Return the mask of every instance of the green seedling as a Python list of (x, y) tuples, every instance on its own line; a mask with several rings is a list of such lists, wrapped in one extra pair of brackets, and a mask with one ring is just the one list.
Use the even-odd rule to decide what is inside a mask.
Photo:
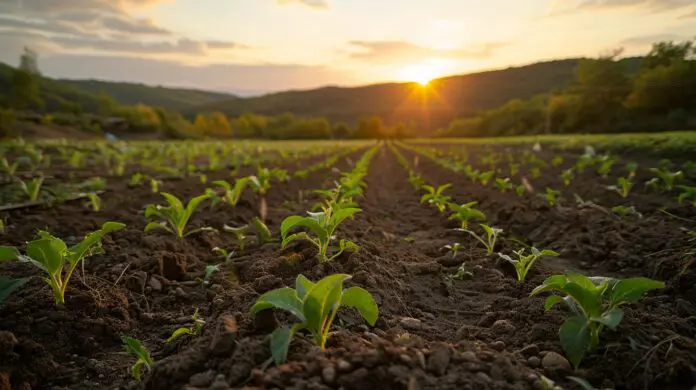
[(674, 186), (678, 179), (680, 179), (683, 177), (683, 173), (680, 171), (675, 172), (671, 172), (665, 169), (654, 168), (650, 168), (649, 171), (657, 175), (657, 178), (654, 178), (646, 183), (646, 185), (651, 186), (655, 184), (648, 184), (651, 183), (655, 183), (654, 180), (658, 179), (656, 182), (660, 184), (661, 188), (667, 191), (673, 190)]
[(151, 191), (152, 193), (156, 193), (159, 192), (159, 188), (163, 183), (163, 182), (154, 178), (151, 178), (149, 182)]
[(263, 245), (268, 242), (272, 241), (272, 234), (270, 230), (265, 223), (255, 216), (252, 220), (251, 226), (253, 227), (256, 234), (257, 240), (259, 245)]
[(246, 241), (248, 237), (247, 234), (249, 229), (249, 225), (245, 225), (238, 227), (233, 227), (228, 225), (224, 225), (223, 228), (224, 231), (234, 234), (236, 238), (238, 247), (239, 247), (239, 251), (243, 252), (244, 250)]
[(277, 364), (283, 364), (286, 360), (289, 346), (295, 334), (299, 331), (305, 329), (311, 334), (315, 344), (324, 350), (331, 326), (339, 309), (343, 307), (351, 307), (356, 309), (369, 325), (374, 326), (378, 317), (378, 308), (371, 294), (365, 289), (358, 287), (351, 287), (344, 290), (343, 283), (352, 276), (344, 274), (335, 274), (325, 277), (315, 284), (302, 275), (297, 276), (295, 289), (287, 287), (270, 291), (262, 295), (251, 308), (251, 314), (255, 315), (261, 311), (269, 309), (278, 309), (286, 311), (295, 316), (300, 321), (289, 327), (278, 328), (271, 334), (270, 343), (272, 355)]
[[(321, 262), (327, 262), (333, 260), (345, 251), (354, 252), (360, 249), (358, 245), (351, 241), (346, 239), (341, 239), (337, 248), (331, 246), (335, 231), (339, 224), (348, 218), (352, 218), (356, 213), (361, 212), (361, 209), (353, 207), (343, 207), (335, 204), (323, 208), (323, 211), (314, 213), (310, 212), (308, 217), (298, 216), (291, 216), (286, 218), (281, 224), (282, 247), (284, 248), (290, 243), (296, 240), (306, 240), (318, 249), (318, 260)], [(305, 228), (309, 231), (290, 234), (294, 228)]]
[(453, 214), (449, 218), (449, 220), (456, 220), (460, 222), (460, 229), (468, 229), (469, 221), (474, 220), (480, 221), (484, 221), (487, 219), (486, 214), (472, 207), (478, 203), (474, 201), (460, 205), (449, 203), (448, 205)]
[(510, 178), (496, 178), (494, 182), (494, 186), (499, 192), (504, 193), (514, 188), (514, 185), (510, 182)]
[(19, 166), (19, 162), (15, 162), (10, 164), (6, 157), (2, 157), (0, 160), (0, 169), (1, 171), (9, 176), (14, 176), (16, 173)]
[(625, 167), (628, 174), (628, 178), (631, 179), (635, 177), (638, 167), (638, 163), (634, 162), (628, 162)]
[(632, 278), (620, 280), (611, 278), (597, 277), (590, 278), (577, 273), (569, 272), (564, 275), (555, 275), (548, 278), (539, 286), (533, 290), (530, 296), (549, 291), (560, 293), (546, 298), (544, 306), (547, 311), (558, 303), (564, 302), (569, 308), (573, 315), (562, 324), (559, 330), (559, 337), (561, 345), (566, 355), (575, 368), (579, 366), (586, 353), (594, 351), (599, 344), (601, 332), (607, 327), (613, 330), (621, 323), (623, 316), (620, 306), (626, 303), (639, 300), (645, 293), (651, 290), (664, 288), (664, 283), (646, 278)]
[(101, 241), (106, 234), (123, 229), (126, 225), (115, 222), (105, 222), (101, 229), (88, 234), (81, 242), (68, 248), (64, 241), (45, 231), (39, 231), (37, 238), (27, 244), (26, 255), (21, 255), (15, 247), (0, 247), (0, 260), (17, 260), (28, 263), (38, 268), (47, 274), (43, 280), (50, 286), (53, 291), (56, 304), (65, 304), (65, 292), (73, 273), (79, 264), (87, 257), (104, 253)]
[(287, 170), (279, 168), (275, 168), (270, 171), (270, 175), (274, 178), (280, 182), (286, 183), (290, 180), (290, 176)]
[[(210, 281), (213, 276), (220, 270), (220, 263), (215, 265), (206, 265), (204, 272), (204, 276), (201, 282), (203, 287), (210, 285)], [(228, 260), (234, 255), (234, 252), (226, 253), (228, 252), (223, 250), (225, 254), (225, 259)], [(213, 251), (217, 253), (216, 250), (221, 250), (220, 248), (214, 248)]]
[(511, 177), (516, 175), (519, 171), (520, 167), (520, 164), (510, 163), (509, 166), (509, 174)]
[(630, 192), (634, 185), (629, 178), (619, 177), (616, 185), (609, 186), (606, 188), (618, 194), (623, 198), (627, 198)]
[(249, 184), (253, 191), (259, 195), (263, 198), (271, 186), (271, 177), (272, 179), (271, 171), (267, 168), (258, 167), (257, 174), (254, 176), (248, 176)]
[(478, 175), (478, 179), (482, 185), (487, 185), (494, 176), (495, 175), (495, 171), (491, 170), (491, 171), (482, 172)]
[(6, 229), (4, 220), (1, 217), (0, 220), (0, 235), (2, 235), (6, 233)]
[[(21, 287), (31, 279), (29, 278), (23, 278), (13, 279), (0, 275), (0, 307), (1, 307), (5, 299), (15, 291)], [(0, 261), (4, 260), (0, 258)], [(1, 247), (0, 251), (2, 251)]]
[(562, 156), (558, 155), (551, 160), (551, 164), (553, 167), (557, 167), (563, 164), (564, 160), (564, 159)]
[(538, 167), (534, 167), (530, 169), (530, 173), (532, 177), (536, 179), (540, 177), (541, 175), (541, 169)]
[(303, 169), (304, 170), (299, 170), (294, 173), (294, 176), (301, 179), (305, 179), (309, 176), (310, 172), (309, 170)]
[(214, 253), (222, 257), (226, 260), (229, 261), (235, 253), (234, 251), (229, 251), (225, 249), (218, 247), (214, 247), (212, 250)]
[(94, 212), (99, 212), (101, 208), (101, 199), (97, 193), (87, 193), (86, 196), (88, 199), (88, 203), (87, 201), (86, 206), (90, 207)]
[(20, 181), (20, 186), (31, 202), (37, 201), (40, 193), (41, 187), (43, 183), (43, 177), (37, 177), (27, 181)]
[(547, 187), (545, 191), (545, 194), (543, 195), (550, 207), (554, 207), (557, 204), (561, 194), (561, 192), (557, 190)]
[(540, 251), (537, 248), (533, 247), (528, 251), (531, 253), (526, 253), (528, 248), (523, 248), (517, 251), (513, 251), (517, 258), (516, 260), (507, 255), (500, 253), (497, 254), (503, 259), (512, 264), (515, 268), (517, 275), (519, 281), (525, 281), (527, 274), (535, 262), (539, 259), (546, 256), (549, 257), (556, 257), (560, 255), (557, 252), (547, 249)]
[(515, 193), (520, 197), (521, 197), (525, 194), (526, 190), (526, 189), (525, 185), (521, 184), (515, 187)]
[(613, 207), (612, 207), (611, 211), (618, 215), (623, 216), (630, 216), (632, 215), (638, 217), (639, 219), (643, 217), (641, 213), (636, 210), (634, 206), (630, 206), (621, 205)]
[(205, 325), (205, 321), (199, 314), (199, 309), (197, 308), (191, 318), (194, 323), (189, 327), (182, 327), (175, 330), (172, 334), (167, 340), (167, 343), (170, 343), (180, 337), (187, 335), (191, 335), (195, 337), (200, 336)]
[(91, 192), (103, 190), (107, 187), (107, 179), (100, 177), (93, 177), (82, 182), (78, 186), (79, 190), (86, 192)]
[(213, 182), (214, 185), (224, 188), (224, 194), (222, 197), (223, 201), (233, 207), (236, 207), (242, 195), (245, 188), (250, 184), (251, 180), (247, 176), (247, 178), (236, 179), (234, 186), (231, 186), (227, 181), (221, 180)]
[(191, 217), (201, 202), (209, 198), (207, 194), (192, 198), (185, 207), (181, 201), (173, 195), (165, 192), (160, 193), (166, 200), (169, 206), (153, 205), (148, 205), (145, 210), (145, 218), (149, 219), (156, 218), (162, 221), (149, 221), (144, 230), (146, 232), (156, 229), (162, 229), (174, 235), (180, 240), (187, 236), (196, 233), (204, 231), (212, 231), (215, 229), (208, 227), (204, 227), (187, 231), (186, 230), (187, 225)]
[(472, 272), (466, 270), (466, 264), (462, 263), (458, 268), (456, 273), (448, 275), (449, 278), (453, 280), (463, 280), (467, 278), (470, 278), (474, 276)]
[(495, 247), (499, 234), (503, 232), (503, 230), (483, 224), (479, 224), (486, 234), (485, 237), (480, 236), (475, 232), (471, 230), (467, 229), (457, 229), (455, 230), (466, 232), (476, 239), (478, 241), (485, 247), (487, 251), (487, 255), (490, 255), (494, 253)]
[(125, 350), (129, 353), (135, 356), (137, 360), (131, 368), (131, 374), (134, 379), (140, 381), (142, 369), (144, 366), (149, 371), (154, 363), (154, 361), (148, 349), (142, 345), (140, 341), (134, 338), (127, 336), (123, 336), (122, 339)]
[(615, 164), (616, 160), (610, 156), (609, 155), (605, 155), (598, 158), (598, 159), (600, 163), (600, 167), (598, 169), (598, 173), (601, 177), (606, 178), (610, 173), (614, 164)]
[(561, 174), (561, 179), (563, 180), (564, 184), (567, 188), (571, 183), (574, 178), (574, 172), (572, 168), (568, 168), (570, 169), (564, 170)]
[(683, 202), (688, 200), (691, 204), (692, 206), (696, 207), (696, 186), (692, 187), (686, 186), (678, 186), (682, 191), (678, 197), (678, 201), (681, 205)]
[(458, 254), (458, 253), (462, 248), (462, 247), (460, 243), (452, 243), (454, 244), (449, 244), (444, 246), (442, 249), (447, 251), (451, 253), (451, 258), (455, 259)]
[(421, 188), (427, 192), (427, 193), (422, 196), (419, 203), (427, 203), (436, 207), (440, 213), (443, 213), (446, 209), (451, 197), (443, 194), (444, 191), (452, 186), (452, 184), (444, 184), (436, 188), (432, 186), (428, 185), (423, 185)]

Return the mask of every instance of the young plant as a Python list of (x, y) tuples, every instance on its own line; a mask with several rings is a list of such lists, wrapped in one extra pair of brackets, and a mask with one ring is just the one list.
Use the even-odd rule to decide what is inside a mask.
[(85, 206), (89, 206), (94, 212), (99, 212), (101, 208), (101, 199), (97, 193), (92, 192), (86, 194), (88, 201)]
[(499, 192), (504, 193), (514, 188), (514, 185), (510, 182), (510, 178), (496, 178), (494, 182), (494, 186)]
[(324, 350), (329, 332), (338, 310), (342, 307), (351, 307), (357, 309), (361, 316), (373, 327), (378, 317), (378, 308), (371, 294), (363, 288), (353, 287), (344, 290), (343, 285), (344, 281), (350, 279), (351, 275), (341, 274), (335, 274), (325, 277), (315, 284), (302, 275), (297, 276), (295, 289), (287, 287), (273, 290), (262, 295), (251, 308), (251, 314), (255, 315), (262, 310), (271, 309), (280, 309), (288, 312), (295, 316), (299, 321), (290, 327), (277, 328), (271, 335), (270, 344), (272, 355), (277, 364), (285, 363), (290, 343), (295, 334), (299, 331), (305, 329), (311, 334), (315, 344)]
[(256, 234), (257, 241), (259, 245), (263, 245), (268, 242), (272, 241), (272, 234), (270, 230), (265, 223), (255, 216), (252, 220), (251, 226), (253, 227)]
[(228, 225), (224, 225), (222, 229), (226, 232), (232, 233), (235, 235), (239, 249), (239, 251), (244, 251), (245, 244), (248, 237), (247, 234), (250, 225), (245, 225), (238, 227), (233, 227)]
[[(218, 272), (220, 268), (220, 267), (219, 263), (215, 265), (206, 265), (205, 269), (204, 270), (204, 277), (201, 282), (203, 286), (204, 287), (209, 285), (210, 283), (211, 278)], [(225, 251), (226, 255), (225, 256), (226, 260), (230, 260), (228, 259), (235, 253), (233, 252), (229, 253), (229, 254)], [(216, 251), (214, 250), (220, 248), (215, 248), (212, 250)]]
[(148, 219), (156, 218), (162, 221), (149, 221), (144, 230), (146, 232), (156, 229), (162, 229), (175, 235), (179, 240), (189, 235), (203, 231), (210, 231), (215, 229), (206, 227), (185, 231), (188, 223), (191, 217), (201, 202), (209, 198), (207, 194), (192, 198), (185, 207), (181, 201), (173, 195), (165, 192), (159, 193), (165, 198), (169, 205), (168, 206), (154, 205), (148, 205), (145, 210), (145, 217)]
[(467, 278), (473, 277), (473, 273), (471, 272), (466, 270), (466, 264), (462, 263), (458, 268), (456, 273), (448, 275), (449, 278), (453, 280), (463, 280)]
[(123, 336), (122, 339), (125, 350), (135, 356), (137, 360), (131, 368), (131, 374), (133, 378), (139, 381), (141, 378), (141, 372), (143, 367), (146, 367), (149, 372), (154, 362), (148, 349), (141, 344), (139, 340), (128, 336)]
[(558, 200), (561, 194), (561, 192), (557, 190), (547, 187), (545, 191), (545, 194), (543, 195), (550, 207), (554, 207), (558, 202)]
[(457, 229), (455, 230), (463, 231), (468, 233), (481, 243), (485, 247), (487, 251), (487, 255), (493, 254), (498, 236), (503, 230), (483, 224), (480, 224), (481, 227), (486, 233), (485, 237), (480, 236), (472, 230), (466, 229)]
[[(337, 203), (323, 208), (323, 211), (314, 213), (308, 211), (309, 217), (297, 216), (291, 216), (286, 218), (281, 224), (282, 247), (284, 248), (290, 243), (296, 240), (306, 240), (318, 249), (318, 258), (320, 262), (327, 262), (332, 260), (341, 254), (346, 250), (353, 252), (359, 250), (358, 245), (349, 240), (341, 239), (337, 248), (331, 246), (335, 231), (339, 224), (348, 218), (353, 217), (356, 213), (361, 212), (361, 209), (353, 207), (341, 207)], [(309, 231), (289, 234), (294, 228), (305, 228)], [(315, 237), (310, 237), (310, 233)]]
[(17, 162), (10, 164), (6, 157), (2, 157), (0, 160), (0, 169), (1, 171), (9, 176), (14, 176), (19, 166), (19, 163)]
[(205, 320), (199, 315), (199, 309), (197, 308), (191, 318), (194, 323), (189, 327), (182, 327), (175, 330), (172, 334), (167, 340), (167, 344), (182, 336), (187, 335), (191, 335), (195, 337), (200, 336), (201, 333), (205, 324)]
[(590, 278), (577, 273), (569, 272), (564, 275), (555, 275), (548, 278), (542, 284), (533, 290), (530, 296), (549, 291), (560, 293), (560, 295), (552, 295), (546, 298), (544, 306), (547, 311), (558, 303), (564, 302), (569, 308), (573, 315), (562, 324), (559, 330), (559, 337), (561, 345), (566, 355), (576, 369), (579, 365), (587, 352), (592, 352), (598, 346), (601, 332), (607, 327), (613, 330), (621, 323), (623, 316), (620, 306), (626, 303), (639, 300), (645, 293), (651, 290), (664, 288), (664, 283), (646, 278), (631, 278), (622, 280), (610, 278), (598, 277)]
[(686, 186), (678, 186), (682, 191), (678, 197), (678, 201), (680, 204), (687, 200), (691, 203), (692, 206), (696, 207), (696, 186), (692, 187)]
[(572, 168), (568, 168), (570, 169), (565, 170), (561, 173), (561, 177), (566, 187), (570, 186), (571, 183), (574, 177), (574, 172)]
[(608, 186), (607, 189), (615, 192), (623, 198), (627, 198), (630, 192), (634, 185), (629, 178), (621, 177), (618, 180), (617, 185)]
[(159, 192), (159, 187), (164, 183), (160, 180), (158, 180), (154, 178), (151, 178), (149, 182), (151, 191), (152, 193), (156, 193)]
[[(6, 298), (15, 291), (21, 287), (31, 279), (29, 278), (23, 278), (13, 279), (0, 275), (0, 308)], [(2, 257), (0, 261), (3, 261)], [(0, 251), (2, 251), (1, 247)]]
[(671, 172), (665, 169), (655, 168), (651, 168), (648, 170), (658, 176), (645, 184), (651, 185), (647, 183), (654, 182), (656, 178), (657, 183), (660, 183), (662, 188), (666, 191), (671, 191), (674, 187), (677, 180), (683, 178), (683, 173), (680, 171), (675, 172)]
[(507, 255), (500, 253), (497, 254), (503, 259), (511, 263), (515, 268), (517, 275), (519, 281), (525, 281), (527, 274), (535, 262), (540, 258), (545, 256), (554, 257), (560, 256), (557, 252), (547, 249), (540, 251), (536, 248), (532, 246), (530, 253), (526, 254), (527, 248), (523, 248), (517, 251), (512, 252), (517, 256), (516, 260)]
[(33, 202), (37, 200), (39, 196), (41, 187), (43, 183), (43, 177), (37, 177), (25, 182), (20, 180), (20, 186), (26, 195), (28, 196), (29, 200)]
[(454, 244), (449, 244), (444, 246), (442, 249), (444, 249), (450, 252), (451, 254), (451, 258), (455, 259), (458, 253), (462, 248), (461, 244), (459, 243), (452, 243)]
[(443, 213), (446, 209), (451, 197), (443, 194), (444, 191), (452, 186), (452, 184), (446, 184), (440, 186), (436, 188), (432, 186), (428, 185), (423, 185), (421, 188), (427, 192), (427, 193), (422, 196), (419, 203), (427, 203), (436, 207), (440, 213)]
[(123, 229), (126, 225), (115, 222), (105, 222), (101, 229), (88, 234), (81, 242), (68, 248), (64, 241), (45, 231), (39, 231), (37, 238), (27, 244), (26, 255), (21, 255), (15, 247), (0, 247), (0, 260), (12, 260), (16, 259), (22, 262), (26, 262), (44, 271), (48, 275), (43, 280), (49, 285), (53, 291), (56, 304), (65, 304), (65, 292), (74, 271), (85, 258), (97, 254), (104, 253), (101, 241), (105, 234)]
[(611, 208), (612, 212), (623, 217), (633, 215), (639, 218), (639, 219), (643, 217), (643, 215), (634, 208), (636, 207), (632, 206), (619, 205)]
[(521, 197), (525, 194), (526, 190), (526, 188), (524, 184), (521, 184), (515, 187), (515, 193), (520, 197)]
[(469, 221), (472, 220), (484, 221), (487, 219), (486, 215), (482, 212), (472, 207), (478, 203), (474, 201), (460, 205), (449, 203), (448, 205), (450, 209), (453, 213), (449, 218), (449, 220), (455, 220), (459, 221), (461, 225), (460, 228), (463, 229), (468, 229)]
[(482, 185), (487, 185), (494, 176), (495, 175), (495, 171), (491, 170), (491, 171), (482, 172), (478, 175), (478, 179)]
[(604, 178), (608, 177), (609, 173), (610, 173), (612, 168), (616, 161), (615, 159), (608, 155), (604, 155), (604, 156), (599, 157), (600, 166), (598, 170), (598, 174), (599, 174)]
[(628, 162), (625, 167), (628, 173), (628, 178), (631, 179), (635, 177), (638, 167), (638, 163), (634, 162)]
[(558, 155), (552, 159), (551, 164), (553, 167), (557, 167), (563, 164), (564, 160), (564, 159), (562, 156)]
[(224, 194), (222, 197), (223, 201), (235, 208), (241, 197), (244, 190), (250, 183), (250, 177), (242, 178), (236, 180), (234, 186), (231, 186), (227, 181), (221, 180), (213, 182), (214, 185), (224, 188)]
[(536, 179), (540, 177), (541, 175), (541, 169), (538, 167), (534, 167), (530, 169), (530, 173), (532, 177)]

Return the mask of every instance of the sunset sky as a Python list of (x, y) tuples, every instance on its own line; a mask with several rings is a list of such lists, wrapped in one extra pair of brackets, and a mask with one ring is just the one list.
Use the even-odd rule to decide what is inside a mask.
[(530, 63), (542, 60), (597, 55), (624, 46), (626, 55), (644, 54), (654, 41), (691, 39), (696, 29), (696, 0), (398, 0), (0, 0), (0, 61), (16, 66), (23, 46), (29, 46), (40, 53), (40, 68), (47, 76), (67, 78), (93, 78), (244, 93), (315, 87), (325, 85), (353, 85), (389, 81), (406, 81)]

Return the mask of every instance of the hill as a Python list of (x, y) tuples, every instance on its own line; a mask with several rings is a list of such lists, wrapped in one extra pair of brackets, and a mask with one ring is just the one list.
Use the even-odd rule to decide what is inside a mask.
[[(122, 104), (133, 105), (140, 103), (150, 106), (166, 108), (179, 111), (191, 107), (223, 100), (229, 101), (234, 99), (234, 95), (212, 92), (155, 86), (149, 86), (141, 84), (87, 80), (64, 80), (42, 77), (38, 81), (41, 96), (44, 101), (48, 111), (62, 110), (71, 105), (79, 105), (86, 112), (96, 113), (100, 106), (100, 92), (104, 92)], [(8, 79), (12, 68), (6, 64), (0, 63), (0, 95), (9, 90)]]
[(99, 94), (102, 90), (122, 104), (133, 105), (140, 103), (151, 106), (168, 108), (174, 110), (181, 110), (195, 106), (210, 104), (220, 101), (234, 99), (233, 95), (224, 93), (212, 92), (191, 89), (173, 88), (158, 86), (150, 86), (143, 84), (116, 82), (110, 82), (98, 80), (61, 80), (61, 82), (71, 85), (94, 94)]

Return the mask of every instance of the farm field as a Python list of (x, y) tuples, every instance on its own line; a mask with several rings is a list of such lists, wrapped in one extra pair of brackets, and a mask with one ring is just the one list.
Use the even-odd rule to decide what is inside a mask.
[[(0, 390), (31, 389), (365, 389), (377, 387), (385, 389), (692, 389), (696, 383), (696, 140), (692, 133), (639, 135), (472, 140), (233, 142), (7, 142), (0, 145), (0, 221)], [(318, 333), (309, 324), (317, 315), (294, 300), (318, 298)], [(308, 325), (287, 344), (288, 333), (276, 331), (304, 320)], [(65, 260), (50, 255), (60, 238), (70, 248)], [(353, 276), (345, 281), (344, 300), (336, 299), (341, 274)], [(100, 229), (89, 247), (78, 245), (85, 236)], [(535, 261), (522, 272), (517, 253)], [(55, 284), (72, 275), (62, 297)], [(334, 316), (328, 301), (343, 303)], [(548, 290), (529, 295), (545, 282)], [(312, 222), (298, 219), (314, 211)]]

